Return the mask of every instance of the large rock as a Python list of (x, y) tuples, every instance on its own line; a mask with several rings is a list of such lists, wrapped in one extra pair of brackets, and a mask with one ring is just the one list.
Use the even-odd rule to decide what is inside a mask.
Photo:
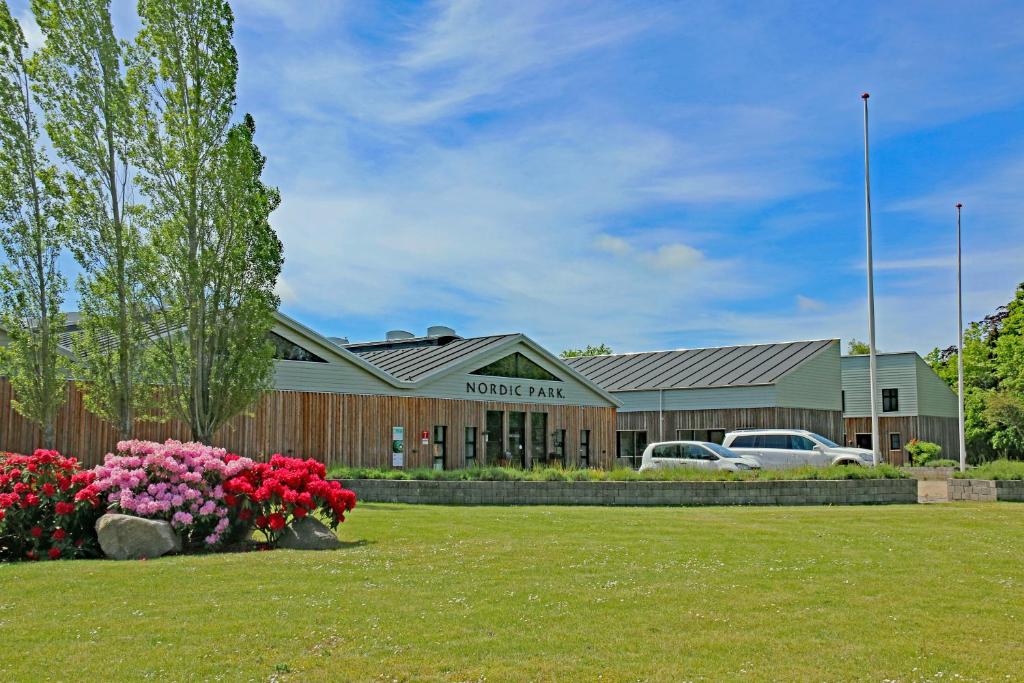
[(294, 521), (285, 529), (278, 541), (278, 547), (287, 549), (308, 550), (326, 550), (340, 548), (341, 544), (334, 532), (328, 527), (317, 520), (309, 517), (305, 517)]
[(165, 521), (145, 519), (127, 515), (108, 513), (98, 519), (95, 526), (101, 548), (108, 557), (119, 560), (151, 558), (155, 558), (170, 552), (180, 552), (182, 548), (180, 537), (174, 531), (169, 523)]

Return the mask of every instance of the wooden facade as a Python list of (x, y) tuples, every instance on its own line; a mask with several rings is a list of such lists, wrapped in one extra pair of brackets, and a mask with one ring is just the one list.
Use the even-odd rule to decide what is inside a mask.
[(778, 407), (746, 408), (618, 412), (617, 417), (618, 430), (642, 430), (647, 432), (647, 441), (672, 440), (676, 439), (676, 429), (721, 429), (727, 431), (746, 428), (755, 429), (778, 428), (805, 429), (825, 436), (838, 442), (843, 437), (843, 420), (841, 411)]
[[(897, 465), (910, 464), (909, 457), (906, 451), (906, 445), (912, 438), (937, 443), (943, 448), (939, 458), (959, 460), (959, 443), (958, 422), (956, 417), (914, 416), (891, 416), (879, 415), (879, 427), (881, 443), (881, 453), (886, 462)], [(871, 417), (848, 417), (844, 419), (845, 425), (844, 444), (850, 446), (857, 446), (857, 434), (871, 435)], [(890, 448), (892, 434), (900, 434), (900, 448), (895, 450)]]
[[(466, 466), (466, 427), (476, 427), (478, 462), (485, 463), (487, 411), (503, 412), (502, 451), (508, 450), (508, 413), (523, 412), (528, 431), (533, 414), (546, 413), (545, 454), (532, 452), (531, 439), (526, 438), (527, 464), (545, 458), (554, 450), (553, 433), (565, 429), (565, 465), (579, 464), (581, 430), (589, 430), (590, 466), (610, 468), (614, 459), (616, 420), (614, 407), (528, 404), (399, 396), (287, 391), (273, 391), (262, 398), (250, 415), (238, 416), (217, 433), (214, 443), (238, 454), (263, 459), (274, 453), (317, 458), (329, 466), (342, 465), (390, 468), (392, 461), (392, 427), (405, 427), (405, 468), (432, 466), (434, 426), (447, 427), (446, 469)], [(66, 401), (56, 421), (57, 450), (90, 465), (96, 463), (117, 444), (116, 430), (86, 410), (81, 392), (69, 381)], [(40, 431), (18, 415), (11, 406), (12, 390), (6, 379), (0, 378), (0, 451), (28, 453), (41, 445)], [(147, 440), (189, 439), (188, 425), (175, 421), (160, 424), (139, 422), (134, 437)], [(427, 431), (431, 443), (423, 447), (419, 436)]]

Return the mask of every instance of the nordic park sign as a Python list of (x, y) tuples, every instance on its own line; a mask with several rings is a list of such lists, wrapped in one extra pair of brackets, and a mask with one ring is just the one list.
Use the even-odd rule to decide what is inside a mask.
[(488, 396), (530, 398), (553, 398), (564, 399), (563, 388), (527, 386), (520, 384), (504, 384), (484, 382), (466, 382), (466, 393)]

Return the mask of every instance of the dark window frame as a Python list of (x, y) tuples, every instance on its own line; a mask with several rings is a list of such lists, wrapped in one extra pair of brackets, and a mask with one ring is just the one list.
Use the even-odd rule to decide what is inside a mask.
[(889, 451), (898, 451), (902, 450), (902, 436), (900, 432), (889, 432)]
[(590, 467), (590, 436), (591, 430), (587, 429), (580, 429), (580, 447), (579, 454), (581, 467), (588, 468)]
[[(633, 469), (638, 469), (642, 461), (643, 452), (646, 448), (648, 444), (648, 439), (647, 430), (616, 430), (616, 455), (618, 459), (628, 460)], [(624, 437), (629, 441), (632, 451), (632, 455), (628, 456), (622, 456), (622, 442)]]
[(447, 469), (447, 425), (435, 425), (433, 429), (433, 437), (432, 442), (433, 446), (440, 446), (439, 452), (435, 448), (432, 453), (433, 463), (433, 468), (442, 470)]
[(899, 393), (898, 388), (887, 388), (882, 390), (882, 412), (899, 412)]
[(465, 431), (464, 440), (466, 465), (468, 466), (477, 464), (478, 434), (478, 428), (475, 426), (466, 426)]
[(471, 372), (472, 375), (501, 377), (515, 379), (546, 381), (562, 381), (561, 379), (531, 359), (519, 352), (514, 352)]

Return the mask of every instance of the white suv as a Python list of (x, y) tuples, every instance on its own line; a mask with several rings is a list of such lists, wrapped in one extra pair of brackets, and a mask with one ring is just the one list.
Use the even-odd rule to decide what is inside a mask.
[(764, 429), (749, 429), (730, 432), (726, 434), (723, 445), (738, 453), (756, 457), (765, 469), (780, 469), (789, 467), (808, 466), (854, 465), (873, 466), (873, 451), (857, 448), (843, 447), (820, 435), (806, 430)]

